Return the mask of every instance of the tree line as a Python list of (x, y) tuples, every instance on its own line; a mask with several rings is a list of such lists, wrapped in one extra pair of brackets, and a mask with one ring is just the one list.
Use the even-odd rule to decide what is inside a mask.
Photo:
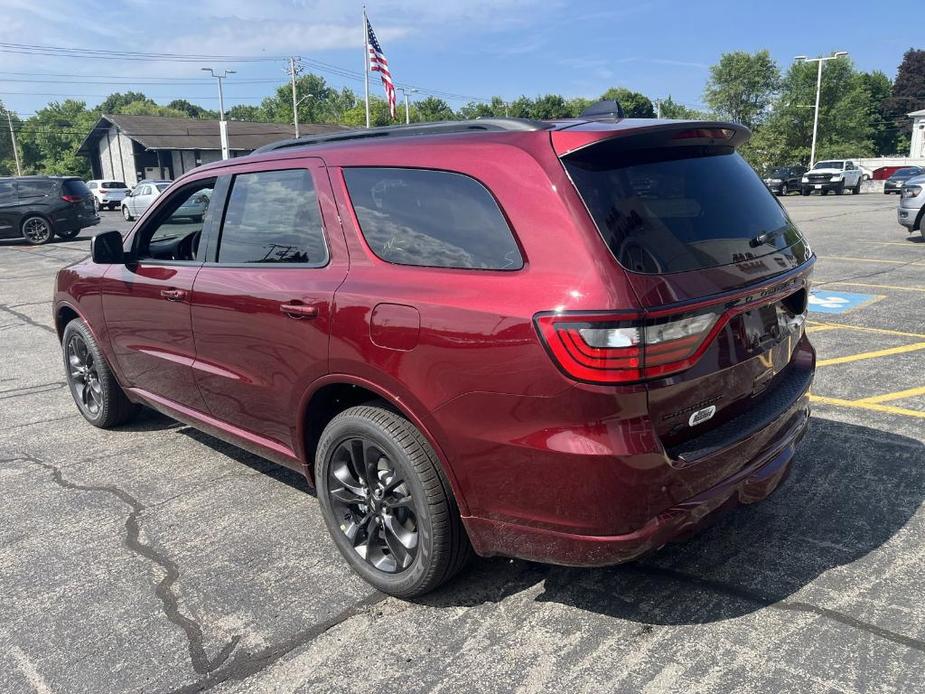
[[(629, 118), (654, 118), (657, 112), (664, 118), (734, 120), (751, 128), (754, 136), (741, 152), (760, 172), (776, 165), (809, 163), (817, 72), (816, 64), (794, 63), (783, 71), (766, 51), (725, 53), (711, 69), (700, 109), (675, 102), (670, 96), (658, 100), (620, 86), (607, 89), (598, 98), (568, 97), (552, 93), (506, 101), (496, 96), (485, 102), (470, 102), (456, 109), (439, 97), (431, 96), (410, 102), (411, 122), (509, 116), (541, 120), (574, 117), (599, 99), (617, 99)], [(905, 114), (925, 107), (925, 50), (907, 50), (893, 81), (881, 71), (859, 72), (847, 56), (827, 62), (823, 68), (817, 158), (860, 157), (900, 154), (908, 152), (911, 124)], [(51, 102), (26, 120), (13, 116), (24, 172), (89, 176), (89, 163), (75, 151), (102, 114), (152, 115), (198, 119), (218, 118), (217, 113), (179, 98), (163, 106), (141, 92), (113, 93), (94, 108), (75, 98)], [(331, 86), (322, 76), (309, 73), (297, 77), (298, 94), (307, 96), (298, 106), (300, 123), (334, 123), (357, 127), (365, 125), (365, 104), (351, 89)], [(292, 123), (291, 86), (283, 85), (257, 105), (234, 105), (227, 110), (226, 118), (234, 120)], [(16, 172), (8, 129), (0, 127), (0, 176)], [(370, 107), (373, 126), (393, 124), (384, 98), (372, 97)], [(404, 122), (404, 104), (399, 101), (398, 122)]]

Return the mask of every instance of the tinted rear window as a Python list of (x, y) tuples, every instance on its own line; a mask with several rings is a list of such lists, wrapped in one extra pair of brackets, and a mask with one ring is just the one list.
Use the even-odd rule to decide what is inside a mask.
[(375, 254), (388, 262), (404, 265), (472, 269), (508, 270), (522, 268), (523, 260), (508, 225), (493, 197), (482, 184), (465, 175), (441, 171), (393, 168), (351, 168), (343, 170), (351, 199), (365, 239)]
[(904, 176), (911, 176), (916, 174), (920, 172), (920, 169), (912, 167), (907, 168), (903, 168), (896, 171), (893, 175), (897, 177)]
[(68, 179), (63, 182), (63, 193), (69, 195), (74, 195), (84, 197), (89, 196), (91, 193), (89, 189), (82, 180), (74, 179)]
[(103, 189), (123, 189), (127, 188), (126, 184), (122, 182), (118, 181), (103, 181), (100, 187)]
[[(605, 143), (579, 152), (565, 159), (564, 163), (610, 250), (623, 266), (635, 272), (657, 274), (690, 271), (741, 262), (766, 255), (789, 246), (800, 240), (799, 234), (781, 207), (749, 165), (736, 152), (698, 148), (619, 151), (619, 143)], [(767, 242), (753, 247), (751, 240), (766, 234)]]
[(41, 197), (51, 195), (57, 189), (58, 182), (51, 179), (44, 179), (40, 178), (34, 179), (23, 178), (17, 182), (17, 186), (20, 198), (26, 198)]

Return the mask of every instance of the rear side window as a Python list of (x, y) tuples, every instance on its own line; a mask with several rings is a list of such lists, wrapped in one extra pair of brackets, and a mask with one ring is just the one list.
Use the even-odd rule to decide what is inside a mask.
[(565, 166), (611, 252), (624, 267), (634, 272), (656, 274), (689, 271), (742, 262), (782, 250), (802, 239), (784, 211), (749, 165), (736, 153), (727, 149), (696, 148), (619, 151), (619, 143), (603, 144), (577, 152), (564, 160)]
[(90, 190), (84, 182), (78, 179), (68, 179), (63, 182), (63, 193), (67, 195), (73, 195), (83, 197), (90, 195)]
[(320, 266), (327, 263), (328, 255), (316, 191), (309, 170), (299, 169), (242, 174), (234, 176), (225, 213), (219, 247), (218, 262), (225, 264), (275, 263), (296, 263)]
[(49, 179), (21, 179), (17, 185), (20, 198), (37, 198), (46, 196), (53, 193), (57, 185), (56, 181)]
[(392, 168), (349, 168), (344, 170), (345, 181), (363, 234), (372, 251), (383, 260), (403, 265), (473, 269), (510, 270), (522, 268), (523, 261), (510, 229), (495, 200), (482, 184), (463, 174), (428, 170)]

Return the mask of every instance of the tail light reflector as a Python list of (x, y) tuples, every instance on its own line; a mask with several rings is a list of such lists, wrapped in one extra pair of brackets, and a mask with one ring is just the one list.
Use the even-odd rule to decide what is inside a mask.
[(67, 194), (61, 196), (61, 199), (69, 203), (76, 203), (81, 202), (82, 198), (80, 196)]
[(689, 368), (727, 319), (714, 311), (692, 314), (681, 314), (665, 318), (647, 319), (637, 315), (615, 314), (611, 315), (576, 313), (540, 314), (535, 319), (537, 329), (545, 345), (558, 366), (570, 377), (585, 382), (603, 384), (625, 384), (664, 376)]

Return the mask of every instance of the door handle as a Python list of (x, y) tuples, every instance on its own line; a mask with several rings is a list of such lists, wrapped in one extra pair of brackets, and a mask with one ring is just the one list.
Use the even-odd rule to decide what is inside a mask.
[(160, 291), (161, 297), (169, 301), (181, 301), (186, 298), (187, 294), (186, 290), (176, 289), (164, 289)]
[(285, 303), (280, 305), (280, 311), (293, 319), (312, 318), (317, 317), (318, 313), (318, 308), (316, 306), (299, 303)]

